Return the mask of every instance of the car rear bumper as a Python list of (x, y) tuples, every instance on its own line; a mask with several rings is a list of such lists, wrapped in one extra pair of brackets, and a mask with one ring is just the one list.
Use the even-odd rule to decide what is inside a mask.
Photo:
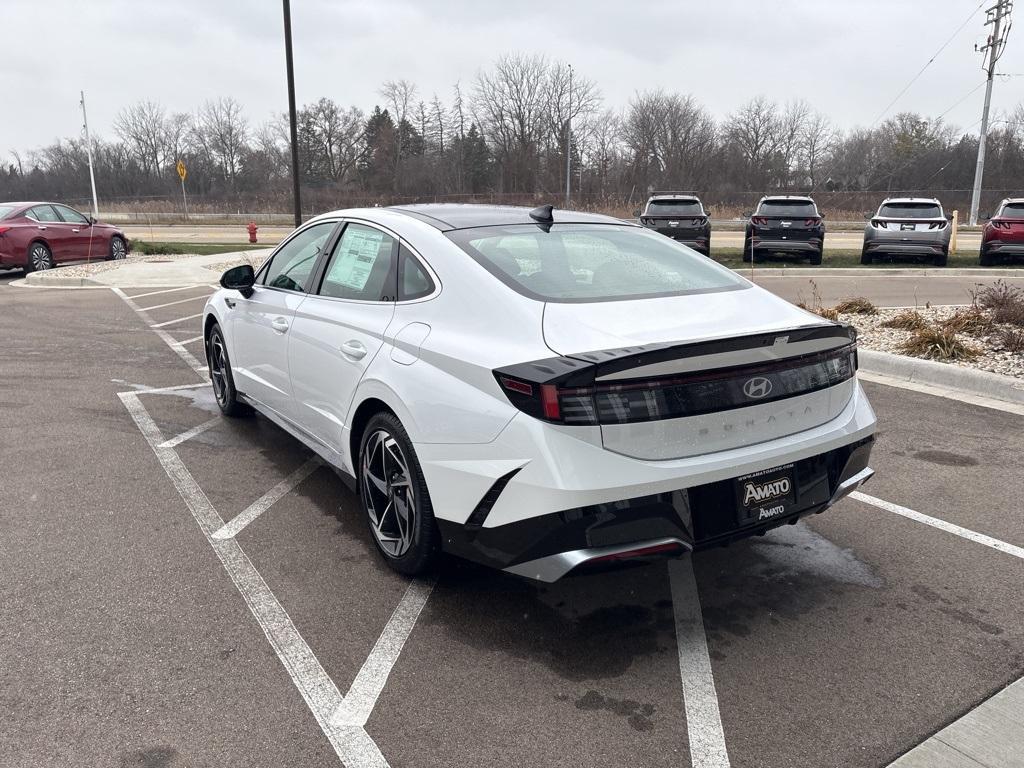
[[(745, 536), (826, 508), (844, 476), (842, 470), (854, 447), (871, 438), (875, 428), (875, 415), (858, 384), (845, 408), (833, 420), (795, 434), (738, 448), (676, 460), (639, 460), (603, 449), (599, 434), (587, 436), (589, 428), (557, 427), (524, 415), (516, 417), (494, 442), (481, 445), (416, 444), (416, 450), (431, 494), (432, 504), (446, 550), (480, 563), (546, 579), (572, 561), (568, 570), (599, 558), (634, 559), (633, 551), (655, 547), (653, 554), (663, 556)], [(813, 459), (814, 466), (830, 465), (827, 494), (820, 483), (798, 511), (751, 526), (735, 526), (735, 506), (722, 508), (720, 493), (739, 476)], [(524, 566), (532, 561), (563, 555), (559, 565)], [(679, 512), (688, 508), (689, 520)]]
[(997, 241), (991, 241), (983, 244), (983, 249), (989, 254), (993, 255), (1016, 256), (1024, 256), (1024, 243), (1005, 243)]
[(803, 253), (812, 253), (820, 251), (822, 246), (820, 241), (767, 239), (755, 237), (752, 241), (752, 246), (756, 249), (763, 252), (780, 252)]
[(881, 239), (866, 242), (864, 248), (867, 253), (882, 253), (916, 255), (941, 255), (947, 247), (946, 241), (895, 240)]

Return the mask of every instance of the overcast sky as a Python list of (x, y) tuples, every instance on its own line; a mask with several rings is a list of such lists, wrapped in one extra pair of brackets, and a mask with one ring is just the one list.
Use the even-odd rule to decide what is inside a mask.
[[(494, 0), (292, 0), (297, 95), (300, 105), (323, 96), (371, 110), (382, 80), (405, 78), (416, 82), (425, 98), (436, 92), (447, 102), (457, 81), (469, 90), (477, 72), (503, 53), (522, 51), (572, 63), (578, 72), (595, 81), (609, 106), (625, 105), (636, 90), (658, 88), (692, 94), (719, 118), (753, 95), (764, 94), (780, 101), (802, 97), (842, 126), (869, 125), (975, 8), (978, 12), (893, 108), (939, 115), (983, 82), (982, 59), (973, 46), (984, 41), (983, 10), (975, 0), (828, 0), (621, 2)], [(287, 107), (280, 0), (3, 0), (0, 21), (4, 30), (0, 53), (0, 80), (3, 84), (0, 154), (6, 161), (8, 149), (30, 149), (81, 131), (78, 91), (85, 88), (93, 133), (111, 137), (113, 119), (124, 104), (152, 99), (175, 111), (191, 111), (206, 98), (229, 95), (241, 101), (254, 124)], [(992, 108), (1007, 111), (1024, 99), (1024, 76), (996, 79)], [(981, 87), (946, 115), (947, 121), (976, 132), (984, 91)], [(1024, 30), (1011, 34), (999, 71), (1024, 74)]]

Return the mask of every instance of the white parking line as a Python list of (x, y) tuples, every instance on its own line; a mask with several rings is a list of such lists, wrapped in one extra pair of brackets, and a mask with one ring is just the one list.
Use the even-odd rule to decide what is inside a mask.
[(365, 725), (412, 630), (436, 583), (436, 579), (412, 581), (370, 654), (354, 680), (342, 703), (332, 716), (331, 721), (336, 727)]
[(224, 540), (232, 538), (298, 485), (321, 465), (319, 458), (314, 457), (309, 459), (234, 518), (211, 535), (218, 540)]
[(856, 491), (848, 495), (851, 498), (879, 508), (956, 535), (1018, 558), (1024, 559), (1024, 548), (1019, 547), (940, 519), (923, 514), (911, 509)]
[(192, 337), (188, 339), (183, 340), (178, 343), (182, 344), (188, 344), (203, 340), (205, 336), (200, 335), (198, 336)]
[(145, 311), (150, 311), (176, 305), (198, 300), (200, 299), (207, 300), (211, 294), (201, 294), (201, 295), (162, 304), (152, 306), (144, 307)]
[(699, 597), (693, 571), (692, 556), (669, 561), (668, 569), (673, 605), (680, 671), (691, 761), (694, 768), (729, 768), (730, 762), (726, 746), (717, 696), (708, 650)]
[(137, 299), (149, 296), (184, 290), (206, 287), (203, 283), (196, 285), (189, 285), (178, 287), (147, 292), (146, 293), (136, 294), (129, 298)]
[(200, 424), (172, 438), (170, 438), (161, 443), (159, 447), (164, 448), (172, 448), (206, 431), (222, 422), (221, 417), (216, 417), (206, 422)]
[(128, 304), (163, 341), (201, 377), (205, 378), (206, 367), (200, 364), (199, 360), (186, 349), (167, 332), (158, 327), (154, 327), (149, 316), (132, 298), (128, 296), (119, 287), (111, 287), (112, 291)]
[(162, 448), (163, 436), (135, 392), (125, 392), (119, 396), (235, 585), (318, 723), (346, 768), (388, 768), (388, 764), (374, 741), (362, 726), (334, 725), (330, 720), (343, 701), (340, 692), (269, 587), (235, 539), (217, 540), (211, 536), (224, 525), (223, 520), (173, 448)]
[(155, 324), (151, 324), (151, 329), (159, 329), (171, 325), (202, 317), (204, 313), (198, 313), (192, 315), (171, 320)]

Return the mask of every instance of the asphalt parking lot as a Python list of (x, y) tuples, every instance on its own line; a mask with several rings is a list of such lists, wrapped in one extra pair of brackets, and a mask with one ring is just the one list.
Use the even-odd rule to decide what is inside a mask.
[(353, 495), (303, 447), (263, 418), (222, 420), (205, 381), (198, 316), (212, 287), (69, 290), (10, 287), (14, 275), (0, 280), (6, 335), (0, 350), (0, 611), (0, 764), (118, 766), (702, 766), (884, 766), (1024, 673), (1024, 417), (880, 384), (864, 384), (880, 418), (873, 479), (860, 494), (820, 516), (732, 546), (671, 562), (540, 585), (451, 560), (430, 580), (409, 582), (388, 570), (377, 557)]

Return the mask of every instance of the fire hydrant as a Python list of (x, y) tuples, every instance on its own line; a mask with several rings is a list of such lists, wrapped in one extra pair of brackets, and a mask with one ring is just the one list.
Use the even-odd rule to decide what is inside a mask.
[(257, 243), (257, 236), (258, 226), (254, 221), (250, 221), (247, 226), (247, 229), (249, 237), (249, 243)]

